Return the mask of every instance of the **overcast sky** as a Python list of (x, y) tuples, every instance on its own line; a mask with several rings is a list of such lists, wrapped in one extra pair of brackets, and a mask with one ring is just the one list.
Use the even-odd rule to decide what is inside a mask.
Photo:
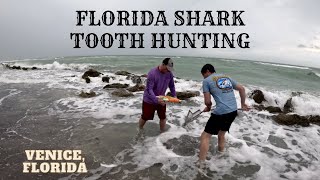
[[(175, 0), (164, 0), (160, 1), (148, 0), (75, 0), (30, 0), (26, 1), (14, 0), (0, 0), (0, 61), (15, 59), (36, 58), (91, 55), (153, 55), (198, 56), (243, 59), (301, 65), (320, 68), (320, 0), (236, 0)], [(234, 49), (203, 49), (199, 48), (177, 49), (150, 49), (148, 34), (153, 32), (176, 33), (182, 32), (217, 33), (229, 33), (233, 32), (237, 34), (244, 32), (250, 34), (250, 49), (242, 49), (238, 47)], [(130, 27), (110, 26), (90, 27), (86, 24), (82, 27), (76, 26), (77, 19), (76, 10), (95, 10), (98, 21), (104, 11), (109, 10), (116, 12), (118, 10), (151, 10), (156, 16), (158, 10), (165, 10), (169, 27)], [(194, 26), (190, 27), (175, 27), (173, 23), (175, 19), (173, 13), (177, 10), (209, 10), (213, 11), (222, 10), (242, 10), (246, 11), (241, 16), (246, 26), (239, 27), (225, 26), (221, 27), (213, 26), (198, 27)], [(96, 33), (98, 35), (105, 33), (127, 32), (132, 33), (146, 33), (145, 49), (118, 49), (116, 41), (113, 48), (108, 49), (100, 48), (90, 49), (84, 46), (80, 49), (73, 49), (74, 41), (69, 38), (72, 32)], [(83, 23), (88, 23), (89, 17)]]

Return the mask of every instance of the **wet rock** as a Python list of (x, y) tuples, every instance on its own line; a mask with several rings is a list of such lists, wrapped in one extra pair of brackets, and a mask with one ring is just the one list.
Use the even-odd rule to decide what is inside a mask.
[(90, 69), (84, 73), (82, 77), (84, 79), (87, 77), (97, 77), (101, 75), (99, 74), (103, 74), (93, 69)]
[(21, 70), (21, 67), (19, 66), (12, 66), (12, 69), (16, 69)]
[(296, 115), (298, 114), (285, 114), (281, 113), (277, 115), (272, 118), (278, 123), (284, 125), (295, 125), (295, 124), (303, 126), (309, 126), (309, 121), (307, 117)]
[(6, 68), (10, 69), (25, 70), (30, 70), (28, 69), (34, 70), (39, 69), (41, 68), (33, 67), (32, 68), (17, 66), (11, 66), (8, 64), (1, 63), (1, 65), (2, 65)]
[(133, 83), (137, 84), (141, 84), (142, 82), (141, 77), (137, 76), (132, 76), (131, 79)]
[(308, 119), (310, 123), (314, 123), (315, 124), (320, 125), (320, 116), (316, 115), (318, 116), (309, 116)]
[(287, 113), (295, 111), (294, 110), (292, 103), (292, 97), (288, 99), (285, 104), (283, 109), (284, 113)]
[(114, 91), (111, 93), (111, 94), (115, 96), (122, 97), (127, 97), (134, 96), (133, 93), (130, 92), (125, 89), (118, 89)]
[(170, 170), (173, 171), (177, 170), (178, 169), (178, 165), (174, 164), (171, 166), (170, 165)]
[(126, 71), (118, 71), (114, 74), (119, 75), (127, 76), (132, 74)]
[(114, 84), (110, 84), (103, 87), (103, 89), (112, 88), (126, 88), (130, 86), (127, 84), (113, 83)]
[(164, 142), (164, 144), (167, 149), (172, 149), (174, 153), (175, 153), (182, 156), (191, 156), (195, 155), (197, 147), (199, 146), (199, 142), (197, 139), (197, 138), (185, 135), (183, 135), (178, 139), (176, 138), (168, 140), (165, 144)]
[(255, 90), (251, 93), (250, 98), (254, 99), (255, 102), (259, 104), (263, 102), (261, 101), (265, 101), (264, 95), (262, 91), (260, 90)]
[(132, 87), (127, 88), (127, 90), (131, 92), (144, 91), (145, 87), (145, 85), (139, 84), (136, 85)]
[(102, 76), (102, 81), (108, 83), (109, 83), (110, 77), (106, 76), (104, 76), (103, 78)]
[(271, 113), (281, 113), (282, 112), (280, 108), (279, 107), (275, 107), (271, 106), (265, 107), (262, 105), (253, 105), (253, 107), (259, 111), (264, 111), (265, 110)]
[(258, 172), (261, 168), (261, 166), (257, 164), (255, 165), (247, 164), (249, 165), (241, 164), (234, 164), (236, 165), (231, 168), (231, 169), (234, 175), (238, 176), (237, 177), (241, 176), (248, 177), (253, 177), (254, 174)]
[(147, 74), (144, 74), (139, 77), (142, 77), (147, 78)]
[(90, 98), (96, 96), (96, 93), (92, 91), (88, 92), (90, 93), (82, 91), (81, 92), (79, 95), (81, 97), (86, 98)]
[(85, 79), (86, 83), (90, 83), (91, 81), (89, 77), (86, 77)]
[[(183, 100), (185, 100), (192, 97), (195, 97), (200, 95), (200, 92), (198, 91), (186, 91), (182, 92), (176, 92), (177, 98)], [(168, 91), (167, 96), (172, 96), (171, 92), (169, 92)]]
[(284, 140), (276, 136), (271, 135), (268, 137), (268, 141), (274, 146), (284, 149), (289, 149), (287, 145)]
[(280, 108), (278, 107), (269, 106), (265, 108), (267, 109), (266, 110), (270, 112), (271, 113), (281, 113), (282, 112)]

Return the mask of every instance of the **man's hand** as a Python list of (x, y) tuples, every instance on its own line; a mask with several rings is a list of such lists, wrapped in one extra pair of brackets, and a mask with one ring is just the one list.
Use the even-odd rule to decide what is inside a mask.
[(162, 105), (160, 106), (165, 106), (166, 104), (164, 100), (162, 98), (158, 98), (158, 104)]
[(205, 107), (203, 111), (201, 112), (210, 112), (211, 108), (212, 107)]
[(251, 108), (246, 104), (241, 104), (241, 109), (244, 111), (249, 111)]

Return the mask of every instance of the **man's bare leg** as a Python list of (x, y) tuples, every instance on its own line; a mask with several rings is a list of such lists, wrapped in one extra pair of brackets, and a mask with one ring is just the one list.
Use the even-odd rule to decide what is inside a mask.
[(166, 119), (160, 119), (160, 124), (159, 122), (160, 126), (160, 131), (161, 133), (165, 131), (166, 121)]
[(200, 161), (204, 161), (206, 157), (207, 153), (209, 149), (209, 142), (212, 135), (208, 133), (204, 132), (203, 132), (201, 136), (200, 143), (200, 148), (199, 159)]
[(145, 125), (146, 121), (141, 118), (140, 117), (139, 124), (139, 129), (143, 129), (144, 125)]
[(223, 152), (224, 151), (225, 143), (225, 135), (226, 131), (219, 131), (218, 136), (218, 151)]

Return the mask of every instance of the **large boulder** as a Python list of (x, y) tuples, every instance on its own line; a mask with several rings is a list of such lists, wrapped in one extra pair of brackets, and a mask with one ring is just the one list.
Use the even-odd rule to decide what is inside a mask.
[(134, 96), (133, 93), (130, 92), (125, 89), (118, 89), (114, 91), (111, 93), (111, 94), (115, 96), (122, 97), (127, 97)]
[(265, 101), (264, 95), (262, 91), (260, 90), (255, 90), (251, 93), (250, 98), (254, 99), (255, 102), (259, 104), (263, 102), (264, 101)]
[(103, 74), (93, 69), (90, 69), (84, 73), (82, 77), (84, 79), (87, 77), (97, 77), (101, 75), (99, 74)]
[(113, 83), (114, 84), (109, 84), (103, 87), (103, 89), (112, 88), (126, 88), (130, 86), (127, 84)]
[[(198, 91), (186, 91), (182, 92), (176, 92), (177, 98), (183, 100), (185, 100), (189, 98), (199, 96), (200, 94), (200, 92)], [(172, 96), (171, 92), (169, 92), (165, 95), (169, 96)]]
[(140, 84), (136, 84), (135, 86), (127, 88), (127, 90), (131, 92), (144, 91), (145, 87), (145, 85)]
[(79, 96), (84, 98), (88, 98), (96, 96), (96, 93), (92, 91), (88, 92), (90, 93), (82, 91), (81, 92), (79, 95)]

